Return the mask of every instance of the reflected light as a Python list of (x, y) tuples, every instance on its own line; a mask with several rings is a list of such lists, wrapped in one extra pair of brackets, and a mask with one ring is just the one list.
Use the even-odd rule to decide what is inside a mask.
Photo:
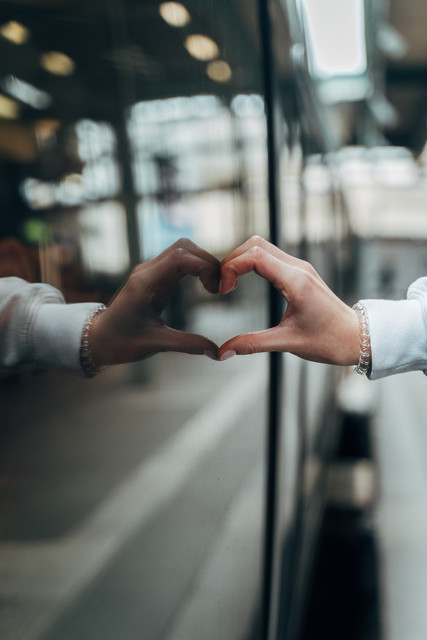
[(199, 60), (206, 61), (216, 58), (219, 54), (219, 47), (212, 39), (206, 36), (197, 34), (193, 34), (186, 38), (184, 45), (189, 54), (193, 57)]
[(24, 44), (29, 40), (30, 36), (30, 32), (25, 26), (18, 22), (14, 21), (10, 21), (0, 26), (0, 34), (6, 39), (15, 44), (20, 45)]
[(209, 78), (217, 82), (228, 82), (232, 76), (232, 72), (230, 67), (228, 63), (222, 60), (215, 60), (217, 61), (210, 62), (207, 67), (206, 72)]
[(186, 25), (190, 22), (191, 18), (190, 14), (186, 8), (180, 3), (176, 2), (162, 2), (159, 7), (159, 12), (162, 18), (170, 25), (176, 27), (182, 27)]
[(126, 232), (126, 214), (122, 205), (115, 201), (107, 201), (81, 210), (78, 215), (78, 220), (81, 231), (81, 251), (84, 268), (91, 273), (97, 273), (113, 275), (122, 274), (129, 268), (129, 256)]
[(73, 60), (67, 55), (61, 52), (53, 51), (42, 54), (40, 60), (41, 66), (47, 71), (52, 74), (62, 76), (69, 76), (74, 72), (75, 64)]
[(21, 188), (22, 190), (22, 195), (31, 208), (36, 209), (46, 209), (51, 207), (56, 203), (55, 192), (55, 185), (51, 183), (47, 183), (37, 180), (34, 178), (28, 178), (23, 181)]
[(313, 73), (320, 78), (326, 78), (339, 75), (359, 75), (365, 73), (367, 64), (365, 42), (364, 11), (363, 0), (313, 0), (302, 0), (307, 22), (307, 32)]
[(0, 117), (8, 119), (15, 119), (19, 117), (19, 105), (16, 101), (6, 97), (0, 94)]
[(1, 80), (1, 86), (8, 94), (26, 104), (36, 109), (46, 109), (52, 102), (52, 97), (46, 92), (12, 75), (10, 75)]
[(233, 99), (231, 103), (232, 110), (237, 116), (242, 117), (257, 116), (255, 117), (263, 116), (265, 111), (264, 99), (259, 94), (251, 94), (247, 95), (243, 94), (238, 94)]
[(80, 174), (74, 173), (72, 174), (68, 174), (61, 179), (56, 191), (56, 197), (59, 203), (69, 205), (76, 205), (82, 203), (85, 199), (85, 182), (83, 176)]

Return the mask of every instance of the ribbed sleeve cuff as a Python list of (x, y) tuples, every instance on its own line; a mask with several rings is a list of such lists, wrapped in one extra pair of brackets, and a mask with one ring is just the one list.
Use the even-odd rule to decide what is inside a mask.
[(83, 326), (89, 313), (98, 306), (98, 303), (81, 303), (77, 304), (44, 304), (38, 306), (32, 323), (30, 339), (30, 345), (34, 359), (41, 368), (61, 368), (81, 372), (80, 359), (80, 343)]
[(424, 307), (425, 303), (421, 298), (396, 301), (384, 300), (361, 300), (368, 314), (371, 340), (372, 367), (370, 379), (377, 379), (394, 374), (417, 370), (427, 371), (427, 332), (426, 319)]

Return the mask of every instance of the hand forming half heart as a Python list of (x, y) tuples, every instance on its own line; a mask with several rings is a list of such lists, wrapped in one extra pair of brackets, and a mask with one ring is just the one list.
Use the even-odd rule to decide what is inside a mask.
[[(310, 264), (286, 254), (262, 238), (253, 237), (226, 257), (221, 263), (213, 256), (188, 240), (180, 240), (157, 257), (136, 267), (128, 280), (93, 326), (91, 337), (91, 348), (94, 361), (99, 366), (139, 360), (162, 351), (175, 351), (206, 355), (214, 359), (225, 360), (234, 355), (255, 353), (265, 351), (289, 351), (306, 359), (339, 364), (357, 364), (359, 354), (358, 321), (356, 313), (333, 294)], [(278, 325), (262, 331), (235, 336), (219, 347), (205, 336), (175, 330), (167, 326), (160, 315), (174, 292), (181, 278), (188, 274), (198, 277), (208, 292), (226, 294), (237, 287), (239, 277), (253, 270), (268, 281), (288, 300), (286, 312)]]
[(213, 294), (218, 292), (220, 273), (220, 263), (216, 258), (193, 243), (183, 238), (167, 249), (160, 255), (137, 266), (123, 287), (93, 325), (91, 336), (91, 348), (93, 359), (97, 366), (101, 366), (139, 360), (163, 351), (174, 351), (206, 355), (217, 360), (218, 346), (206, 337), (199, 335), (175, 330), (167, 326), (161, 317), (162, 312), (176, 289), (181, 278), (188, 274), (199, 278), (206, 290)]
[(281, 320), (277, 326), (261, 331), (236, 336), (223, 344), (219, 350), (219, 359), (224, 360), (236, 354), (240, 355), (271, 351), (290, 352), (303, 358), (314, 361), (344, 365), (357, 364), (359, 357), (359, 322), (356, 312), (337, 297), (324, 282), (310, 264), (285, 253), (261, 237), (253, 237), (226, 257), (221, 264), (221, 276), (219, 292), (225, 294), (235, 289), (240, 276), (252, 271), (271, 282), (287, 301), (287, 308)]

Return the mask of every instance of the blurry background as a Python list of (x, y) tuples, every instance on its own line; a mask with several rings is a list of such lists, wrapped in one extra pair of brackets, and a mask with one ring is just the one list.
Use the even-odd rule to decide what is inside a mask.
[[(363, 297), (403, 298), (411, 281), (426, 273), (427, 57), (427, 5), (418, 0), (185, 0), (181, 3), (152, 0), (0, 0), (0, 274), (58, 286), (69, 303), (96, 299), (107, 303), (136, 263), (153, 257), (181, 237), (188, 237), (220, 258), (255, 233), (264, 236), (288, 252), (311, 261), (330, 286), (350, 304)], [(0, 636), (5, 640), (134, 639), (155, 640), (259, 640), (281, 638), (422, 638), (427, 628), (423, 604), (427, 489), (422, 374), (371, 383), (348, 372), (276, 354), (237, 359), (222, 364), (177, 354), (162, 354), (145, 362), (113, 368), (90, 382), (63, 372), (11, 376), (0, 381)], [(251, 273), (225, 298), (209, 296), (195, 281), (184, 280), (165, 316), (175, 328), (201, 332), (220, 344), (235, 334), (276, 323), (283, 309), (265, 283)]]

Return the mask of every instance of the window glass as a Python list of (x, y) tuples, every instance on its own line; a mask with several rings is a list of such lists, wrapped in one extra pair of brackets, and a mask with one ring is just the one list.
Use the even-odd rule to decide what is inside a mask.
[[(165, 353), (138, 364), (112, 367), (91, 381), (55, 371), (38, 376), (18, 375), (1, 383), (2, 430), (0, 498), (4, 513), (0, 527), (0, 547), (6, 563), (0, 582), (8, 628), (0, 635), (48, 640), (82, 639), (207, 640), (259, 639), (263, 539), (267, 355), (218, 363), (203, 357)], [(137, 262), (155, 257), (180, 237), (187, 237), (220, 258), (255, 233), (268, 236), (266, 127), (256, 0), (186, 0), (182, 3), (132, 0), (1, 1), (0, 6), (0, 259), (3, 275), (15, 275), (59, 287), (68, 303), (110, 299)], [(238, 289), (227, 297), (211, 296), (193, 278), (184, 279), (164, 317), (177, 330), (199, 332), (220, 344), (235, 334), (266, 327), (266, 284), (251, 273), (240, 280)], [(29, 260), (12, 264), (5, 242), (16, 239)]]

